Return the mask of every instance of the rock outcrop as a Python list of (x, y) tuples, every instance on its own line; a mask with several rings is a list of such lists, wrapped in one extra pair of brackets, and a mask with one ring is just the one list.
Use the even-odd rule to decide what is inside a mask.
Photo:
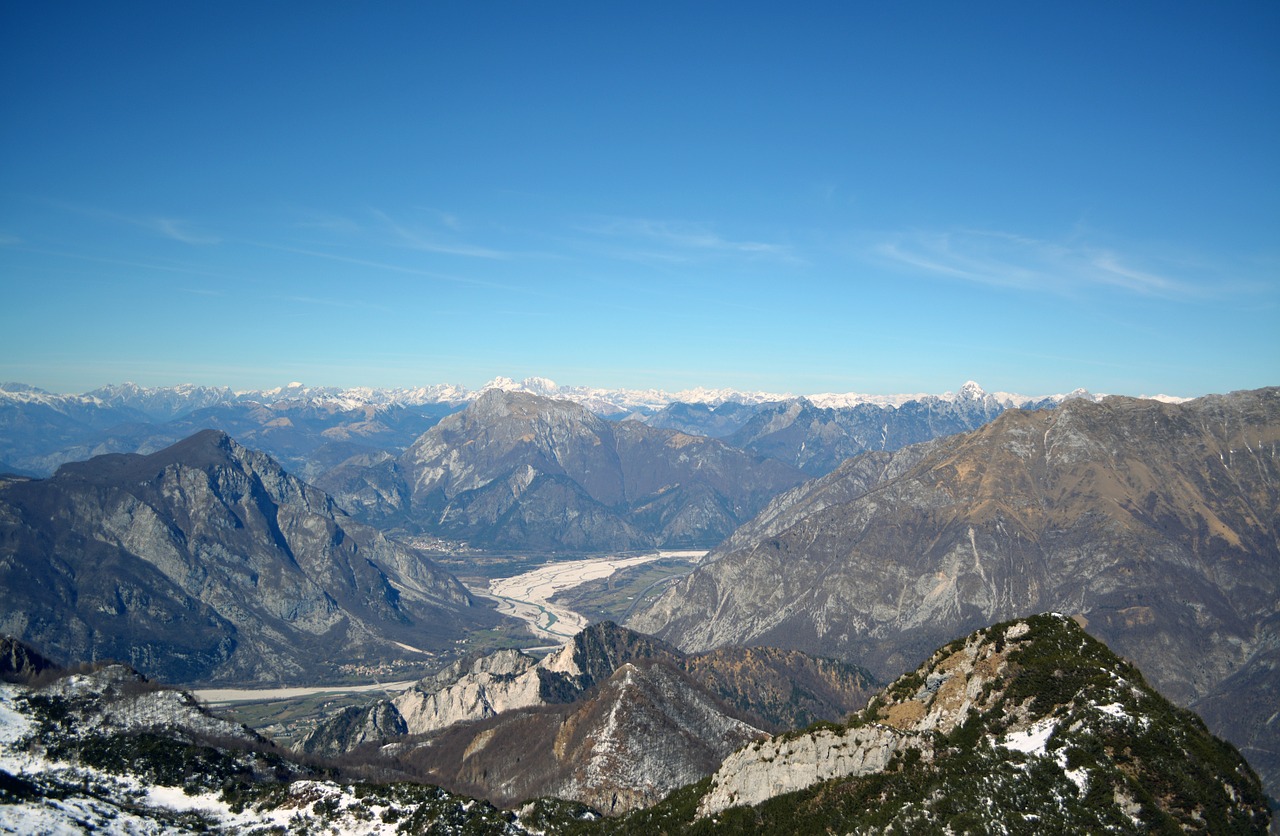
[[(728, 649), (690, 658), (668, 645), (606, 622), (588, 628), (559, 650), (538, 661), (518, 651), (503, 651), (450, 667), (399, 696), (364, 709), (344, 712), (314, 731), (300, 746), (303, 751), (330, 755), (353, 750), (372, 752), (374, 743), (403, 770), (454, 791), (481, 796), (501, 806), (544, 794), (582, 801), (613, 816), (655, 802), (673, 789), (706, 776), (737, 746), (794, 717), (836, 719), (864, 703), (873, 686), (865, 672), (840, 663), (772, 649)], [(404, 730), (373, 737), (368, 730), (376, 724)]]
[(37, 651), (16, 638), (11, 636), (0, 636), (0, 682), (28, 684), (47, 673), (61, 670), (60, 666), (45, 657)]
[[(335, 718), (317, 728), (298, 745), (303, 752), (333, 754), (351, 750), (369, 742), (389, 743), (400, 735), (427, 734), (459, 724), (483, 720), (515, 710), (572, 703), (611, 677), (624, 665), (656, 660), (689, 679), (692, 686), (759, 728), (773, 730), (793, 727), (798, 720), (834, 719), (861, 705), (872, 691), (875, 682), (864, 670), (844, 663), (771, 648), (726, 648), (705, 654), (687, 655), (664, 643), (606, 621), (587, 628), (562, 647), (539, 660), (514, 648), (455, 663), (438, 673), (423, 679), (398, 696)], [(378, 727), (404, 729), (381, 737), (370, 737), (365, 731)]]
[(608, 679), (573, 703), (550, 706), (537, 711), (510, 711), (476, 724), (456, 725), (419, 740), (388, 746), (399, 767), (452, 791), (478, 795), (502, 807), (533, 797), (553, 796), (585, 803), (611, 816), (655, 803), (676, 788), (707, 776), (731, 751), (764, 732), (726, 713), (723, 707), (665, 661), (624, 662)]
[(810, 733), (786, 736), (758, 742), (735, 752), (725, 759), (713, 777), (712, 787), (699, 805), (699, 815), (704, 817), (734, 806), (753, 806), (779, 795), (800, 790), (821, 782), (839, 778), (854, 778), (884, 771), (895, 755), (909, 748), (922, 749), (929, 746), (929, 739), (905, 734), (883, 725), (841, 730), (820, 729)]
[(830, 725), (752, 743), (730, 756), (714, 774), (696, 809), (699, 818), (716, 817), (726, 829), (832, 829), (851, 832), (1007, 832), (1047, 824), (1061, 832), (1096, 832), (1109, 829), (1188, 829), (1207, 832), (1265, 832), (1270, 817), (1258, 778), (1233, 747), (1211, 737), (1197, 717), (1174, 706), (1147, 686), (1137, 669), (1117, 658), (1064, 615), (1042, 615), (989, 627), (936, 651), (922, 667), (896, 681), (844, 726)]

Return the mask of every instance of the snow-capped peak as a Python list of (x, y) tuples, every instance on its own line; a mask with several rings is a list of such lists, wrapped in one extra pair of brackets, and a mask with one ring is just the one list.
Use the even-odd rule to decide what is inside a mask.
[[(20, 383), (0, 383), (0, 400), (44, 403), (62, 411), (100, 406), (125, 406), (167, 418), (196, 408), (240, 401), (253, 401), (265, 404), (306, 401), (354, 408), (440, 404), (464, 405), (490, 390), (497, 389), (573, 401), (595, 412), (605, 414), (656, 411), (677, 402), (718, 406), (727, 403), (751, 405), (795, 400), (796, 394), (699, 387), (672, 392), (659, 389), (616, 389), (563, 385), (544, 377), (529, 377), (520, 381), (499, 375), (475, 391), (454, 383), (401, 388), (351, 387), (313, 387), (297, 381), (266, 390), (233, 390), (228, 387), (197, 386), (192, 384), (150, 388), (131, 383), (105, 386), (80, 395), (57, 395)], [(1031, 396), (1005, 392), (988, 392), (971, 379), (956, 392), (883, 395), (851, 392), (811, 394), (804, 397), (819, 408), (848, 408), (863, 404), (895, 409), (911, 402), (930, 401), (981, 403), (989, 398), (1006, 408), (1084, 398), (1097, 401), (1104, 397), (1079, 388), (1067, 394)], [(1159, 394), (1153, 398), (1172, 404), (1188, 399)]]

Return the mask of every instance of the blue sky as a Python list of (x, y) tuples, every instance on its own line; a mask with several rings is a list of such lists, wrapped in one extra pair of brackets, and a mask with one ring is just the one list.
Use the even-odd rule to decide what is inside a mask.
[(0, 378), (78, 392), (109, 382), (406, 386), (542, 375), (564, 384), (675, 389), (699, 385), (802, 393), (946, 391), (973, 377), (990, 390), (1195, 395), (1280, 382), (1280, 4), (764, 3), (229, 3), (4, 3), (0, 22)]

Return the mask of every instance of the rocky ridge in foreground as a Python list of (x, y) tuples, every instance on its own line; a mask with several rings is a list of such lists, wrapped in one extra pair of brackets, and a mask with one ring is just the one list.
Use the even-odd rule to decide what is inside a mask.
[(1147, 685), (1141, 674), (1065, 616), (1050, 614), (994, 625), (943, 647), (918, 669), (900, 678), (844, 724), (827, 724), (749, 744), (726, 759), (709, 781), (681, 791), (654, 808), (631, 815), (620, 833), (659, 828), (669, 833), (843, 832), (850, 833), (919, 832), (1141, 832), (1266, 833), (1271, 818), (1258, 777), (1232, 746), (1212, 736), (1197, 716), (1170, 703)]
[[(844, 723), (826, 723), (749, 743), (725, 759), (714, 776), (678, 789), (657, 805), (608, 820), (582, 804), (556, 799), (511, 803), (507, 809), (409, 780), (386, 763), (354, 763), (320, 773), (243, 729), (212, 717), (183, 694), (154, 687), (118, 667), (58, 679), (43, 686), (0, 684), (0, 831), (137, 833), (276, 832), (543, 834), (885, 832), (1022, 833), (1266, 832), (1270, 818), (1258, 778), (1233, 747), (1211, 736), (1193, 713), (1175, 707), (1149, 687), (1135, 667), (1122, 661), (1065, 616), (1043, 615), (988, 627), (938, 650), (920, 669), (897, 680)], [(628, 703), (612, 698), (654, 673), (667, 684), (643, 689), (675, 700), (664, 715), (684, 719), (693, 693), (651, 660), (622, 664), (595, 696), (559, 710), (583, 716), (549, 744), (529, 745), (518, 755), (557, 771), (560, 740), (620, 718)], [(486, 748), (505, 733), (500, 716), (485, 722), (460, 759), (478, 770), (495, 764)], [(665, 747), (681, 733), (679, 725), (651, 730), (643, 745)], [(634, 749), (607, 751), (635, 781)]]

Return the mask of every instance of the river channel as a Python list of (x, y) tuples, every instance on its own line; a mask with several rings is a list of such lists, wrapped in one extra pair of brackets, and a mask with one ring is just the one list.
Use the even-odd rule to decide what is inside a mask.
[(564, 606), (552, 603), (550, 599), (559, 593), (590, 581), (606, 578), (622, 569), (665, 558), (695, 560), (704, 555), (706, 551), (662, 551), (650, 554), (628, 557), (612, 557), (554, 561), (516, 576), (490, 580), (486, 594), (498, 602), (498, 612), (526, 621), (535, 634), (562, 644), (590, 624), (586, 617)]

